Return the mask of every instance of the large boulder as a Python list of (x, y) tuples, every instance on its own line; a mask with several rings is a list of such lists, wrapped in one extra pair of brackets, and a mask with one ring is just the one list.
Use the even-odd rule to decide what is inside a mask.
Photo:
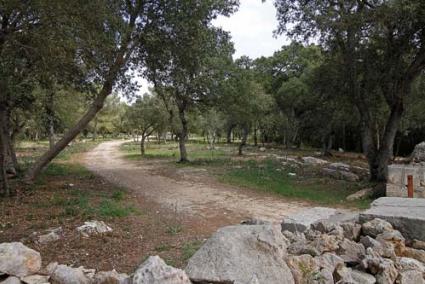
[(366, 222), (376, 218), (380, 218), (390, 223), (393, 227), (401, 232), (406, 239), (413, 240), (425, 241), (425, 199), (415, 198), (382, 197), (373, 202), (371, 208), (360, 214), (360, 222)]
[(150, 256), (145, 262), (141, 264), (134, 274), (132, 283), (135, 284), (191, 284), (190, 280), (184, 271), (167, 265), (159, 256)]
[(284, 283), (290, 284), (294, 283), (294, 279), (289, 268), (284, 260), (286, 256), (286, 240), (277, 226), (269, 225), (255, 225), (251, 226), (230, 226), (219, 229), (195, 254), (190, 260), (185, 270), (192, 281), (203, 283), (226, 283), (243, 284), (252, 282), (254, 278), (259, 283), (277, 284)]
[(364, 235), (369, 235), (367, 236), (375, 237), (380, 234), (387, 232), (393, 231), (393, 229), (392, 225), (388, 222), (384, 220), (377, 218), (376, 218), (372, 220), (364, 223), (363, 225), (362, 223), (362, 230)]
[(0, 243), (0, 272), (10, 275), (14, 276), (23, 277), (28, 275), (37, 273), (41, 267), (41, 257), (38, 252), (27, 247), (21, 243), (17, 242), (10, 243)]

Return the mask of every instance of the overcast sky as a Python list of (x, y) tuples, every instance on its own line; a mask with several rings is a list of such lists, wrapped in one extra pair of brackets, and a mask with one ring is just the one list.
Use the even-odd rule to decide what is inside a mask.
[[(253, 59), (263, 56), (270, 56), (283, 45), (288, 44), (288, 40), (283, 36), (276, 38), (273, 37), (273, 31), (277, 28), (276, 12), (272, 0), (268, 0), (264, 3), (260, 0), (240, 0), (240, 6), (238, 11), (230, 17), (220, 17), (212, 23), (217, 26), (231, 33), (232, 38), (235, 48), (234, 59), (238, 58), (243, 55), (246, 55)], [(141, 94), (147, 92), (148, 84), (143, 78), (140, 82), (142, 85)]]

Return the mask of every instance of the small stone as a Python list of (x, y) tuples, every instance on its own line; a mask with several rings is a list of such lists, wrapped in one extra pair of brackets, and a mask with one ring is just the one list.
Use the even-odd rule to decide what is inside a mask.
[(369, 271), (376, 276), (377, 283), (392, 283), (396, 280), (398, 275), (398, 271), (395, 266), (394, 262), (392, 260), (381, 257), (370, 248), (368, 248), (366, 255), (361, 262), (361, 266)]
[(91, 281), (86, 275), (81, 267), (77, 268), (73, 268), (65, 265), (56, 265), (51, 275), (50, 275), (52, 282), (56, 283), (57, 284), (67, 284), (72, 283), (85, 284), (89, 284), (92, 282)]
[(309, 245), (318, 250), (320, 254), (324, 253), (325, 252), (330, 252), (335, 251), (339, 248), (338, 241), (338, 237), (336, 236), (325, 234), (321, 234), (320, 236), (313, 240)]
[(391, 231), (387, 231), (377, 235), (376, 240), (382, 243), (391, 243), (394, 248), (395, 253), (400, 256), (404, 253), (405, 247), (405, 240), (404, 238), (399, 231), (395, 230)]
[(313, 283), (319, 271), (319, 268), (314, 258), (310, 255), (304, 254), (306, 255), (294, 256), (289, 256), (286, 260), (286, 262), (291, 271), (295, 281), (295, 283)]
[(345, 222), (347, 223), (343, 223), (340, 225), (343, 229), (344, 233), (344, 237), (348, 239), (356, 241), (359, 239), (361, 232), (361, 225), (353, 222)]
[(369, 236), (362, 236), (360, 240), (360, 244), (361, 242), (365, 247), (366, 248), (370, 248), (372, 249), (381, 256), (393, 259), (397, 258), (396, 257), (395, 249), (393, 244), (385, 241), (378, 241), (374, 239)]
[(413, 270), (410, 270), (401, 272), (400, 273), (397, 279), (397, 284), (424, 284), (425, 282), (425, 281), (423, 277), (423, 273), (419, 271)]
[(304, 233), (294, 232), (296, 233), (291, 232), (287, 230), (286, 230), (281, 233), (292, 243), (299, 241), (305, 241), (306, 239)]
[(56, 241), (60, 239), (61, 239), (62, 231), (63, 233), (62, 227), (59, 227), (54, 229), (48, 230), (48, 233), (38, 236), (37, 241), (37, 243), (41, 244), (45, 244)]
[(346, 197), (346, 200), (349, 201), (354, 201), (358, 200), (365, 199), (371, 196), (373, 192), (373, 188), (364, 188)]
[(50, 276), (44, 275), (31, 275), (29, 276), (28, 276), (21, 278), (22, 282), (26, 283), (27, 284), (44, 284), (49, 283), (49, 280)]
[(407, 257), (413, 258), (422, 262), (423, 263), (425, 263), (425, 252), (424, 250), (420, 250), (407, 247), (406, 247), (404, 252), (403, 255)]
[(323, 253), (325, 254), (315, 257), (315, 261), (318, 266), (322, 269), (325, 269), (330, 272), (333, 273), (338, 266), (344, 265), (344, 260), (340, 257), (335, 254), (331, 253)]
[(134, 274), (132, 283), (135, 284), (192, 284), (188, 277), (184, 271), (167, 265), (159, 256), (150, 256), (145, 262), (141, 264)]
[(97, 234), (102, 234), (110, 232), (113, 230), (102, 221), (98, 221), (94, 220), (92, 221), (88, 221), (86, 222), (81, 226), (76, 229), (85, 237), (89, 237), (90, 235)]
[(10, 276), (4, 280), (0, 282), (0, 284), (20, 284), (22, 283), (19, 278), (18, 278), (14, 276)]
[(93, 278), (93, 284), (130, 284), (131, 280), (131, 279), (128, 275), (124, 273), (120, 274), (115, 270), (111, 270), (113, 271), (101, 271), (97, 273), (96, 274)]
[(396, 264), (397, 268), (401, 271), (414, 270), (421, 271), (419, 272), (425, 273), (425, 267), (423, 263), (415, 259), (406, 257), (400, 257), (402, 258), (398, 258)]
[(21, 243), (17, 242), (11, 243), (0, 243), (0, 272), (13, 276), (22, 277), (32, 274), (36, 273), (40, 270), (41, 266), (41, 257), (38, 252), (27, 247)]
[(424, 241), (416, 240), (417, 239), (413, 240), (412, 245), (413, 248), (418, 249), (425, 250), (425, 243)]
[(311, 245), (305, 240), (300, 240), (302, 241), (295, 242), (289, 245), (287, 249), (288, 253), (295, 255), (299, 255), (308, 254), (312, 256), (316, 256), (320, 255), (320, 251), (316, 248)]
[(337, 253), (346, 263), (353, 264), (360, 263), (360, 262), (362, 258), (365, 254), (365, 248), (361, 243), (357, 243), (353, 241), (346, 239), (344, 239), (339, 245), (339, 250), (338, 248)]
[(354, 281), (352, 277), (352, 273), (351, 268), (347, 268), (346, 266), (342, 265), (341, 265), (337, 267), (333, 275), (334, 275), (334, 279), (335, 283), (354, 283)]
[(393, 229), (392, 225), (388, 222), (384, 220), (377, 218), (373, 219), (373, 220), (366, 222), (362, 224), (362, 231), (364, 235), (368, 235), (372, 237), (376, 237), (376, 236), (385, 232), (388, 232), (393, 230)]
[(308, 156), (306, 157), (302, 157), (302, 161), (306, 164), (311, 165), (324, 165), (329, 163), (325, 160), (313, 157)]
[(351, 272), (351, 276), (354, 281), (354, 283), (363, 284), (372, 284), (376, 283), (376, 280), (374, 276), (365, 272), (354, 269), (352, 269)]

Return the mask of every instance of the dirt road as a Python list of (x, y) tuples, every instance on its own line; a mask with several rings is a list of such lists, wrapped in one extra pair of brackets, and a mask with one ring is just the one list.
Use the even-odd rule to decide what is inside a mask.
[(300, 202), (288, 201), (277, 196), (229, 186), (214, 182), (203, 169), (189, 168), (176, 170), (177, 178), (172, 177), (158, 173), (154, 163), (131, 161), (125, 159), (119, 148), (124, 141), (103, 142), (84, 156), (84, 164), (88, 169), (114, 183), (132, 190), (135, 194), (139, 194), (152, 201), (174, 210), (179, 214), (188, 214), (205, 218), (215, 218), (231, 214), (238, 219), (255, 218), (277, 222), (281, 221), (284, 216), (302, 209), (309, 205)]

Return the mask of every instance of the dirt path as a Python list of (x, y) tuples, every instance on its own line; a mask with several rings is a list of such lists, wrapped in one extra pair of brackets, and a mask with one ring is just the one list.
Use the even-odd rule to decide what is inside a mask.
[(90, 170), (112, 182), (130, 189), (146, 198), (178, 212), (208, 219), (233, 215), (235, 220), (247, 218), (257, 218), (277, 222), (281, 221), (284, 216), (297, 211), (308, 206), (306, 203), (290, 201), (274, 196), (224, 185), (215, 182), (211, 182), (211, 178), (193, 177), (189, 178), (189, 176), (197, 175), (198, 169), (186, 170), (177, 178), (173, 178), (157, 173), (151, 163), (124, 160), (119, 148), (124, 141), (112, 141), (100, 144), (93, 150), (87, 153), (84, 158), (84, 164)]

